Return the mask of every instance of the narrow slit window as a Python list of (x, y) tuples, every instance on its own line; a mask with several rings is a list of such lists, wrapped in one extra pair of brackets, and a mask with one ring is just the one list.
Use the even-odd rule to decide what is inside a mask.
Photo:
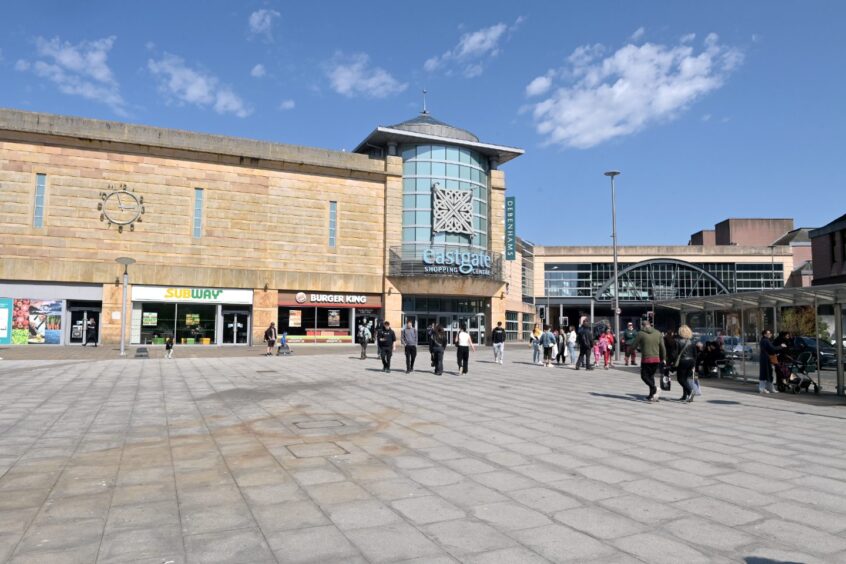
[(195, 196), (193, 222), (193, 238), (199, 238), (202, 236), (202, 220), (203, 214), (204, 192), (203, 188), (195, 188), (194, 192)]
[(44, 225), (44, 206), (46, 187), (46, 174), (38, 173), (36, 176), (36, 186), (34, 207), (33, 220), (33, 227), (38, 228), (42, 228)]
[(332, 248), (336, 247), (337, 223), (337, 201), (330, 201), (329, 208), (329, 232), (328, 245)]

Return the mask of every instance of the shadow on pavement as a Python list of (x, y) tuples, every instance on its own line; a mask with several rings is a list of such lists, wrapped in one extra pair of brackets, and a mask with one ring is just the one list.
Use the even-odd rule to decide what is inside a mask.
[(603, 397), (613, 399), (619, 399), (623, 400), (632, 401), (642, 402), (646, 401), (646, 397), (640, 394), (629, 394), (623, 395), (611, 394), (595, 392), (590, 392), (590, 395), (598, 397)]

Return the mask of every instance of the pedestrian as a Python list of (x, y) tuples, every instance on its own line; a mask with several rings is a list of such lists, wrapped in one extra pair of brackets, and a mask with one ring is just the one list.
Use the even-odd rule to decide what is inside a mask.
[(631, 363), (632, 366), (637, 366), (636, 359), (637, 348), (634, 344), (637, 336), (637, 331), (635, 331), (632, 322), (628, 322), (626, 330), (622, 333), (621, 347), (626, 347), (623, 349), (625, 356), (625, 365), (627, 366)]
[(468, 374), (469, 355), (471, 348), (475, 354), (475, 346), (470, 335), (467, 331), (466, 326), (462, 323), (459, 328), (459, 331), (456, 338), (459, 374)]
[(413, 370), (417, 352), (418, 337), (416, 328), (414, 328), (411, 320), (410, 319), (406, 321), (406, 326), (401, 333), (401, 344), (404, 345), (404, 349), (406, 362), (406, 374), (410, 374)]
[(642, 329), (637, 335), (634, 341), (634, 345), (641, 353), (641, 379), (649, 387), (649, 393), (647, 400), (651, 402), (657, 402), (660, 398), (660, 391), (655, 384), (655, 374), (658, 370), (661, 364), (666, 358), (666, 352), (662, 335), (652, 327), (651, 321), (644, 319), (641, 324)]
[(599, 350), (600, 355), (603, 360), (603, 366), (606, 370), (609, 368), (610, 356), (610, 349), (609, 338), (607, 332), (601, 334), (597, 343)]
[(434, 375), (443, 375), (443, 359), (445, 350), (447, 343), (447, 338), (445, 332), (440, 324), (435, 324), (434, 323), (430, 342), (433, 358)]
[(506, 338), (506, 333), (502, 326), (502, 321), (497, 322), (497, 327), (492, 330), (492, 341), (495, 363), (503, 364), (503, 360), (504, 346)]
[(577, 371), (583, 365), (588, 371), (593, 369), (590, 362), (590, 358), (594, 345), (594, 341), (593, 332), (590, 326), (589, 320), (585, 318), (578, 332), (579, 356), (575, 368)]
[(565, 362), (566, 358), (566, 340), (563, 328), (560, 330), (556, 330), (554, 333), (556, 337), (556, 353), (555, 357), (556, 363), (560, 365), (561, 363)]
[(390, 373), (391, 369), (391, 361), (392, 355), (396, 347), (396, 334), (390, 326), (390, 322), (386, 320), (377, 332), (377, 348), (383, 367), (383, 372)]
[(168, 337), (165, 342), (165, 358), (169, 359), (172, 358), (173, 351), (174, 345), (173, 337)]
[(608, 328), (605, 333), (608, 344), (607, 357), (607, 363), (609, 367), (613, 367), (613, 359), (612, 361), (614, 350), (616, 345), (616, 341), (615, 336), (611, 328)]
[(358, 334), (358, 338), (361, 349), (360, 359), (364, 361), (367, 357), (367, 347), (369, 343), (372, 338), (372, 334), (367, 324), (363, 323), (359, 326)]
[(532, 359), (532, 363), (536, 365), (541, 365), (541, 356), (542, 352), (541, 348), (540, 339), (542, 332), (539, 324), (535, 324), (535, 325), (530, 337), (530, 345), (532, 349), (533, 354)]
[(692, 340), (692, 331), (689, 326), (682, 324), (678, 331), (678, 336), (675, 341), (672, 351), (667, 351), (668, 357), (672, 363), (677, 375), (677, 379), (682, 389), (682, 395), (679, 401), (686, 402), (692, 402), (697, 392), (697, 384), (694, 372), (694, 367), (696, 366), (697, 348)]
[(567, 339), (566, 343), (569, 356), (569, 362), (576, 363), (576, 353), (577, 333), (574, 327), (570, 325), (567, 335)]
[(86, 337), (84, 345), (92, 342), (94, 347), (97, 347), (98, 343), (97, 327), (95, 318), (93, 316), (88, 318), (86, 326)]
[(554, 346), (556, 341), (555, 335), (551, 332), (549, 325), (544, 325), (543, 332), (540, 337), (540, 341), (543, 352), (543, 365), (550, 368), (552, 359)]
[(776, 393), (773, 383), (773, 367), (778, 365), (778, 355), (780, 350), (788, 346), (782, 342), (778, 348), (772, 342), (772, 333), (769, 329), (765, 329), (762, 333), (762, 337), (760, 342), (759, 365), (759, 381), (758, 390), (760, 394)]
[(672, 363), (677, 357), (677, 352), (678, 354), (676, 336), (673, 330), (669, 330), (664, 333), (663, 338), (667, 359), (673, 359), (665, 362), (664, 366), (663, 375), (669, 378), (671, 373)]
[(274, 346), (277, 338), (277, 330), (274, 322), (271, 322), (269, 326), (266, 330), (264, 334), (264, 340), (266, 344), (266, 351), (265, 356), (271, 356), (273, 351)]

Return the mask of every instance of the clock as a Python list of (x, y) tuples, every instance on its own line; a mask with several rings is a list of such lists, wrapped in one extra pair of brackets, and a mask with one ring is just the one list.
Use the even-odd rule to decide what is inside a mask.
[(109, 227), (115, 224), (121, 233), (127, 225), (130, 231), (134, 231), (135, 223), (142, 223), (142, 216), (145, 212), (143, 196), (139, 196), (125, 184), (119, 185), (109, 185), (109, 191), (100, 193), (101, 200), (98, 204), (98, 209), (101, 213), (100, 220), (107, 223)]

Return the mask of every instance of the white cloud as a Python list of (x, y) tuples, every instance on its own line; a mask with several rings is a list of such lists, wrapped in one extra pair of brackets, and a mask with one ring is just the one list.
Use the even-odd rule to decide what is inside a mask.
[(465, 77), (470, 78), (481, 75), (484, 69), (484, 63), (487, 59), (492, 58), (499, 54), (501, 42), (508, 32), (513, 31), (526, 19), (521, 15), (510, 28), (506, 23), (500, 23), (471, 32), (466, 33), (461, 36), (457, 45), (439, 56), (432, 56), (424, 62), (424, 69), (428, 72), (434, 72), (440, 69), (447, 69), (447, 73), (451, 73), (453, 65), (460, 70)]
[(251, 114), (252, 110), (229, 86), (221, 85), (217, 77), (201, 69), (193, 69), (187, 66), (182, 58), (165, 52), (160, 60), (149, 59), (147, 65), (150, 72), (159, 82), (159, 90), (166, 96), (169, 101), (175, 100), (179, 102), (192, 104), (202, 108), (212, 107), (219, 114), (231, 113), (239, 117), (245, 117)]
[(262, 36), (267, 41), (273, 41), (273, 28), (274, 20), (280, 17), (279, 11), (268, 9), (260, 9), (251, 13), (248, 19), (248, 22), (251, 36)]
[[(739, 49), (720, 44), (717, 34), (707, 35), (698, 53), (692, 45), (684, 42), (671, 46), (648, 43), (641, 45), (628, 44), (603, 58), (605, 50), (602, 46), (580, 47), (569, 56), (568, 66), (543, 76), (556, 78), (558, 84), (546, 98), (528, 107), (532, 112), (537, 132), (544, 137), (545, 143), (574, 148), (589, 148), (609, 140), (635, 133), (652, 124), (673, 119), (686, 110), (691, 104), (722, 86), (730, 73), (742, 63), (743, 55)], [(537, 77), (527, 87), (527, 95), (532, 85), (539, 91), (544, 84)]]
[(633, 41), (637, 41), (641, 39), (645, 34), (645, 28), (641, 26), (634, 32), (632, 34), (629, 38)]
[(257, 64), (252, 68), (250, 73), (252, 77), (259, 78), (266, 76), (266, 70), (263, 64)]
[(690, 43), (694, 41), (697, 34), (693, 33), (689, 33), (684, 35), (680, 38), (680, 42), (684, 44)]
[(541, 95), (548, 91), (552, 84), (552, 76), (548, 73), (547, 75), (539, 76), (532, 80), (526, 87), (526, 95), (529, 97)]
[(708, 113), (701, 115), (701, 121), (706, 122), (710, 121), (710, 120), (712, 117), (713, 116), (709, 113)]
[(348, 97), (362, 96), (372, 98), (384, 98), (404, 91), (408, 85), (399, 81), (387, 71), (379, 67), (371, 67), (368, 55), (363, 53), (353, 54), (349, 56), (337, 53), (327, 66), (326, 74), (334, 91)]
[(282, 101), (281, 101), (279, 105), (279, 109), (284, 111), (291, 110), (295, 108), (295, 101), (291, 99), (287, 99)]
[(38, 59), (33, 62), (21, 59), (16, 62), (15, 69), (21, 72), (32, 72), (36, 75), (54, 83), (62, 93), (81, 97), (106, 104), (118, 115), (126, 116), (125, 102), (120, 93), (119, 85), (106, 61), (117, 37), (111, 36), (93, 41), (83, 41), (77, 44), (61, 41), (57, 36), (49, 40), (40, 37), (36, 38), (36, 51)]

